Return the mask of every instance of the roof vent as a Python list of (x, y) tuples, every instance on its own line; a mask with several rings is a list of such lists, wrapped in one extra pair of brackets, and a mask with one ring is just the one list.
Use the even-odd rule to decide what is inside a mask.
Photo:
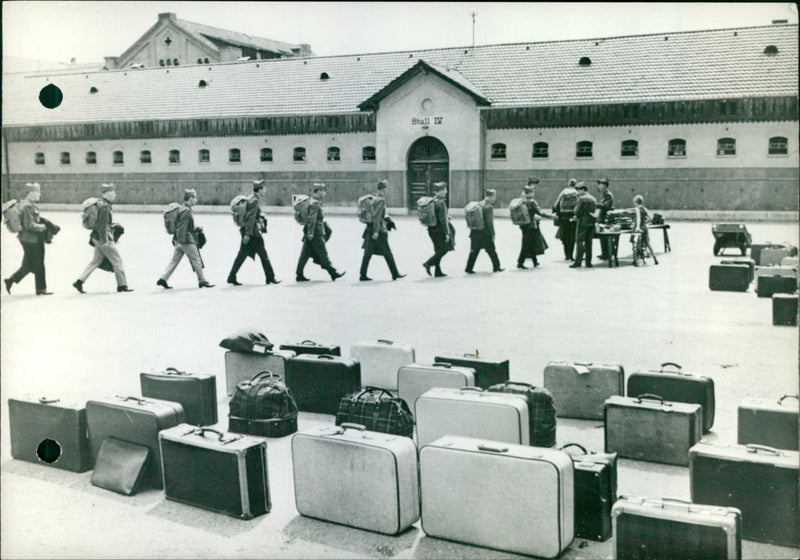
[(530, 50), (530, 46), (526, 46), (526, 51)]
[(409, 58), (412, 58), (413, 56), (413, 55), (411, 52), (409, 55)]
[(738, 36), (738, 31), (734, 31), (733, 36)]
[(357, 57), (357, 61), (360, 61), (362, 59), (359, 57)]
[(764, 54), (769, 56), (773, 56), (778, 54), (778, 48), (774, 45), (768, 45), (764, 50)]
[(207, 82), (204, 80), (200, 80), (198, 84), (199, 87), (202, 88), (207, 86)]
[(666, 35), (664, 38), (665, 41), (668, 41), (668, 37)]
[(328, 80), (329, 78), (329, 76), (327, 72), (322, 72), (320, 76), (320, 79), (323, 80)]
[(581, 57), (579, 61), (579, 65), (582, 66), (589, 66), (593, 63), (589, 57)]
[(595, 46), (599, 46), (599, 41), (595, 41)]
[(464, 50), (464, 54), (468, 54), (468, 50)]
[(304, 65), (308, 64), (306, 63), (308, 62), (304, 60), (303, 63), (304, 61)]

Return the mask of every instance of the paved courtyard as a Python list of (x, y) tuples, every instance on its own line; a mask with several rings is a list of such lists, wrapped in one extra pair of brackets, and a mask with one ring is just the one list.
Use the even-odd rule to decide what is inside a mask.
[[(382, 257), (373, 258), (370, 283), (358, 283), (362, 227), (353, 216), (330, 216), (334, 232), (328, 248), (334, 265), (348, 274), (334, 283), (314, 264), (307, 265), (308, 284), (294, 283), (294, 268), (300, 249), (300, 229), (289, 215), (270, 216), (267, 247), (281, 285), (266, 287), (259, 265), (248, 260), (239, 275), (241, 288), (224, 283), (239, 241), (229, 215), (198, 214), (195, 223), (203, 226), (210, 242), (203, 252), (207, 276), (217, 287), (200, 291), (187, 261), (182, 263), (170, 281), (174, 289), (166, 292), (155, 285), (172, 251), (160, 214), (115, 213), (127, 230), (119, 245), (133, 293), (116, 294), (113, 274), (98, 270), (85, 283), (85, 296), (70, 287), (92, 255), (77, 212), (42, 212), (64, 229), (47, 248), (48, 286), (56, 295), (36, 298), (31, 276), (2, 296), (1, 389), (4, 401), (13, 396), (45, 396), (75, 403), (102, 396), (140, 394), (138, 373), (173, 366), (190, 371), (216, 374), (219, 397), (225, 395), (222, 337), (245, 327), (258, 328), (277, 344), (307, 339), (340, 345), (345, 356), (355, 342), (380, 338), (407, 342), (415, 346), (417, 361), (430, 363), (438, 352), (479, 352), (484, 356), (510, 359), (511, 379), (541, 385), (545, 365), (553, 359), (621, 363), (627, 372), (658, 368), (662, 362), (678, 362), (685, 371), (714, 378), (717, 404), (715, 424), (706, 439), (736, 443), (736, 407), (746, 395), (775, 398), (798, 391), (798, 329), (771, 326), (771, 302), (753, 293), (710, 292), (707, 267), (715, 261), (710, 223), (674, 222), (669, 233), (673, 251), (664, 255), (660, 231), (652, 234), (660, 265), (630, 266), (630, 245), (623, 235), (620, 268), (609, 269), (599, 260), (593, 269), (569, 270), (551, 222), (542, 224), (550, 248), (536, 270), (515, 269), (520, 231), (506, 219), (497, 220), (497, 246), (505, 272), (493, 275), (487, 255), (480, 255), (473, 277), (463, 274), (469, 243), (463, 218), (456, 218), (457, 249), (442, 260), (448, 278), (428, 278), (420, 264), (432, 253), (425, 229), (412, 217), (399, 217), (390, 241), (404, 279), (392, 282)], [(268, 449), (272, 512), (247, 522), (164, 500), (162, 491), (148, 490), (129, 498), (91, 486), (90, 473), (74, 474), (10, 459), (7, 404), (2, 403), (0, 441), (2, 558), (512, 558), (517, 556), (426, 537), (417, 524), (396, 538), (299, 517), (294, 505), (289, 437), (269, 440)], [(619, 464), (619, 494), (690, 499), (688, 468), (622, 459)], [(596, 422), (559, 419), (558, 446), (573, 441), (598, 452), (603, 448), (603, 426)], [(754, 241), (798, 241), (797, 223), (748, 223)], [(612, 544), (575, 539), (562, 558), (611, 558)], [(0, 266), (4, 279), (16, 269), (22, 256), (18, 241), (3, 228)], [(798, 550), (744, 541), (744, 558), (797, 558)], [(333, 417), (301, 413), (300, 430), (333, 422)], [(220, 398), (220, 428), (227, 429), (227, 403)]]

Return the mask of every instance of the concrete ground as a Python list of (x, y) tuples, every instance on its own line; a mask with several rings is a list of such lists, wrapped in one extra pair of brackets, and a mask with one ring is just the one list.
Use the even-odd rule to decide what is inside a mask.
[[(745, 396), (777, 397), (798, 391), (798, 329), (771, 326), (771, 302), (753, 294), (708, 291), (708, 266), (713, 263), (711, 223), (674, 222), (670, 234), (673, 251), (664, 255), (660, 232), (652, 235), (660, 264), (635, 268), (625, 259), (619, 268), (568, 269), (551, 223), (542, 224), (550, 247), (538, 269), (516, 270), (519, 230), (506, 220), (497, 220), (497, 244), (505, 272), (493, 275), (487, 256), (479, 257), (474, 277), (463, 274), (469, 244), (463, 218), (456, 219), (458, 247), (442, 261), (447, 278), (429, 279), (420, 265), (432, 252), (426, 232), (413, 217), (400, 217), (391, 241), (400, 270), (409, 276), (393, 283), (381, 257), (371, 263), (372, 283), (358, 283), (361, 227), (353, 216), (331, 216), (334, 232), (329, 247), (334, 264), (348, 275), (335, 282), (311, 263), (306, 272), (313, 282), (294, 283), (294, 268), (300, 248), (300, 230), (289, 215), (271, 216), (267, 247), (282, 285), (265, 287), (259, 267), (249, 259), (238, 277), (245, 285), (237, 288), (224, 284), (239, 238), (228, 215), (200, 215), (196, 221), (205, 228), (210, 242), (203, 254), (213, 289), (199, 291), (188, 263), (182, 263), (170, 281), (175, 288), (166, 292), (154, 284), (172, 254), (160, 214), (129, 214), (119, 211), (114, 217), (127, 228), (119, 246), (134, 293), (116, 294), (113, 274), (98, 270), (86, 283), (87, 295), (80, 295), (70, 286), (92, 255), (78, 212), (43, 213), (64, 229), (47, 248), (48, 286), (56, 295), (36, 298), (31, 276), (2, 296), (1, 390), (4, 399), (28, 395), (82, 403), (100, 396), (139, 394), (138, 372), (174, 367), (217, 375), (218, 396), (225, 395), (222, 337), (245, 326), (258, 328), (277, 344), (308, 339), (340, 345), (345, 356), (355, 342), (380, 338), (410, 342), (416, 349), (417, 362), (431, 362), (438, 352), (479, 352), (484, 356), (510, 359), (511, 379), (541, 385), (545, 365), (552, 360), (617, 362), (629, 372), (654, 368), (667, 361), (681, 363), (686, 371), (715, 379), (717, 418), (708, 439), (736, 443), (736, 407)], [(3, 404), (0, 417), (1, 557), (7, 558), (510, 558), (515, 555), (428, 538), (418, 526), (394, 538), (298, 516), (294, 506), (289, 437), (268, 440), (272, 512), (247, 522), (165, 500), (161, 491), (148, 490), (129, 498), (91, 486), (91, 473), (75, 474), (10, 459), (7, 405)], [(689, 468), (620, 459), (619, 494), (690, 499)], [(558, 419), (558, 445), (575, 441), (593, 450), (603, 450), (603, 429), (598, 422)], [(798, 241), (797, 223), (759, 223), (748, 226), (755, 241)], [(576, 539), (561, 558), (611, 558), (613, 541), (599, 543)], [(4, 279), (17, 267), (22, 255), (18, 242), (3, 228), (0, 265)], [(796, 558), (799, 550), (743, 541), (744, 558)], [(333, 422), (333, 417), (300, 413), (300, 430)], [(227, 429), (227, 403), (220, 398), (220, 429)], [(630, 245), (623, 239), (620, 257), (630, 256)]]

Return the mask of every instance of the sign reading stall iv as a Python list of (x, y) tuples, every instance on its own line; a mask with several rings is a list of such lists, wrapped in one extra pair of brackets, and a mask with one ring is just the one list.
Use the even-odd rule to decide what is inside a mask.
[(412, 117), (411, 122), (412, 126), (417, 125), (432, 125), (430, 124), (439, 125), (443, 123), (443, 117), (439, 116), (434, 116), (432, 117)]

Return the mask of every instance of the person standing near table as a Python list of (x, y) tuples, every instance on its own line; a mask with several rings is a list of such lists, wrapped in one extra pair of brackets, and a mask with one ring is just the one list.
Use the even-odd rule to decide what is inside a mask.
[(18, 203), (18, 210), (20, 219), (21, 229), (17, 235), (24, 252), (22, 262), (18, 270), (4, 280), (6, 290), (10, 295), (12, 285), (19, 282), (30, 273), (34, 274), (36, 295), (51, 295), (52, 292), (47, 291), (44, 260), (45, 254), (45, 236), (47, 232), (47, 225), (42, 221), (37, 204), (41, 196), (41, 189), (39, 183), (25, 183), (25, 198)]
[(635, 207), (635, 215), (634, 232), (641, 234), (641, 240), (643, 245), (647, 247), (653, 257), (655, 266), (659, 264), (654, 251), (650, 243), (647, 222), (649, 218), (649, 214), (643, 203), (643, 197), (640, 195), (636, 195), (633, 200)]
[[(613, 209), (613, 195), (609, 189), (609, 180), (606, 178), (597, 179), (597, 186), (600, 193), (600, 199), (597, 204), (598, 210), (598, 223), (605, 224), (608, 212)], [(609, 257), (606, 244), (601, 239), (601, 253), (599, 257), (602, 260), (607, 260)]]
[(530, 177), (527, 184), (523, 188), (523, 196), (524, 200), (523, 204), (527, 207), (530, 218), (530, 223), (519, 225), (522, 236), (521, 249), (517, 261), (517, 268), (522, 269), (527, 269), (524, 263), (528, 258), (532, 259), (534, 267), (539, 267), (538, 256), (544, 254), (548, 246), (541, 232), (540, 225), (540, 217), (553, 217), (542, 212), (538, 203), (535, 199), (535, 187), (539, 180), (534, 177)]
[(205, 279), (203, 272), (204, 265), (198, 247), (197, 232), (194, 224), (192, 208), (197, 201), (197, 193), (195, 189), (184, 189), (184, 200), (181, 206), (177, 211), (175, 230), (172, 241), (174, 248), (173, 255), (164, 272), (155, 283), (167, 290), (172, 288), (167, 282), (185, 254), (197, 276), (199, 288), (210, 288), (215, 286)]
[(266, 250), (263, 235), (266, 231), (266, 219), (261, 212), (260, 207), (265, 185), (263, 180), (254, 180), (252, 184), (253, 194), (246, 199), (243, 224), (240, 228), (241, 241), (240, 246), (227, 279), (227, 283), (237, 286), (242, 285), (237, 279), (238, 272), (247, 257), (258, 255), (261, 263), (267, 285), (281, 283), (276, 278)]
[(577, 183), (576, 179), (570, 178), (567, 187), (560, 192), (552, 209), (553, 213), (558, 217), (556, 225), (560, 226), (556, 237), (560, 237), (564, 249), (565, 261), (572, 261), (575, 243), (575, 233), (576, 235), (575, 223), (571, 221), (574, 216), (574, 209), (580, 196), (575, 187)]
[(377, 189), (374, 195), (371, 223), (367, 224), (362, 235), (363, 241), (362, 247), (364, 251), (360, 272), (360, 281), (372, 281), (367, 275), (370, 260), (373, 255), (382, 255), (385, 259), (393, 280), (405, 277), (405, 275), (399, 273), (390, 247), (388, 243), (388, 233), (386, 211), (385, 193), (388, 187), (388, 183), (385, 179), (377, 182)]
[(470, 229), (470, 235), (471, 247), (465, 270), (466, 274), (474, 274), (474, 266), (478, 255), (481, 250), (485, 250), (489, 256), (491, 260), (493, 268), (493, 272), (501, 272), (505, 269), (501, 268), (494, 241), (495, 237), (495, 232), (493, 222), (493, 204), (496, 199), (496, 190), (492, 189), (487, 189), (483, 200), (480, 204), (483, 217), (484, 228), (480, 230), (474, 229)]
[(327, 252), (326, 243), (328, 226), (324, 220), (322, 208), (322, 202), (326, 195), (326, 185), (322, 183), (314, 183), (308, 210), (303, 229), (303, 244), (296, 270), (296, 282), (308, 282), (310, 280), (304, 276), (304, 267), (310, 258), (322, 268), (328, 272), (332, 281), (344, 276), (346, 272), (338, 272), (332, 265)]
[(433, 184), (434, 192), (434, 210), (436, 218), (436, 225), (427, 228), (429, 236), (433, 243), (434, 253), (423, 265), (428, 275), (431, 275), (430, 268), (434, 266), (434, 277), (440, 277), (448, 276), (441, 269), (441, 260), (447, 252), (454, 250), (455, 246), (454, 235), (454, 229), (449, 220), (447, 204), (445, 198), (447, 195), (447, 182), (438, 182)]
[(597, 203), (596, 199), (589, 193), (586, 184), (582, 182), (577, 185), (577, 190), (581, 193), (574, 211), (577, 228), (576, 238), (577, 244), (575, 260), (570, 268), (580, 268), (585, 253), (586, 268), (592, 267), (592, 242), (594, 235), (596, 219), (595, 214)]

